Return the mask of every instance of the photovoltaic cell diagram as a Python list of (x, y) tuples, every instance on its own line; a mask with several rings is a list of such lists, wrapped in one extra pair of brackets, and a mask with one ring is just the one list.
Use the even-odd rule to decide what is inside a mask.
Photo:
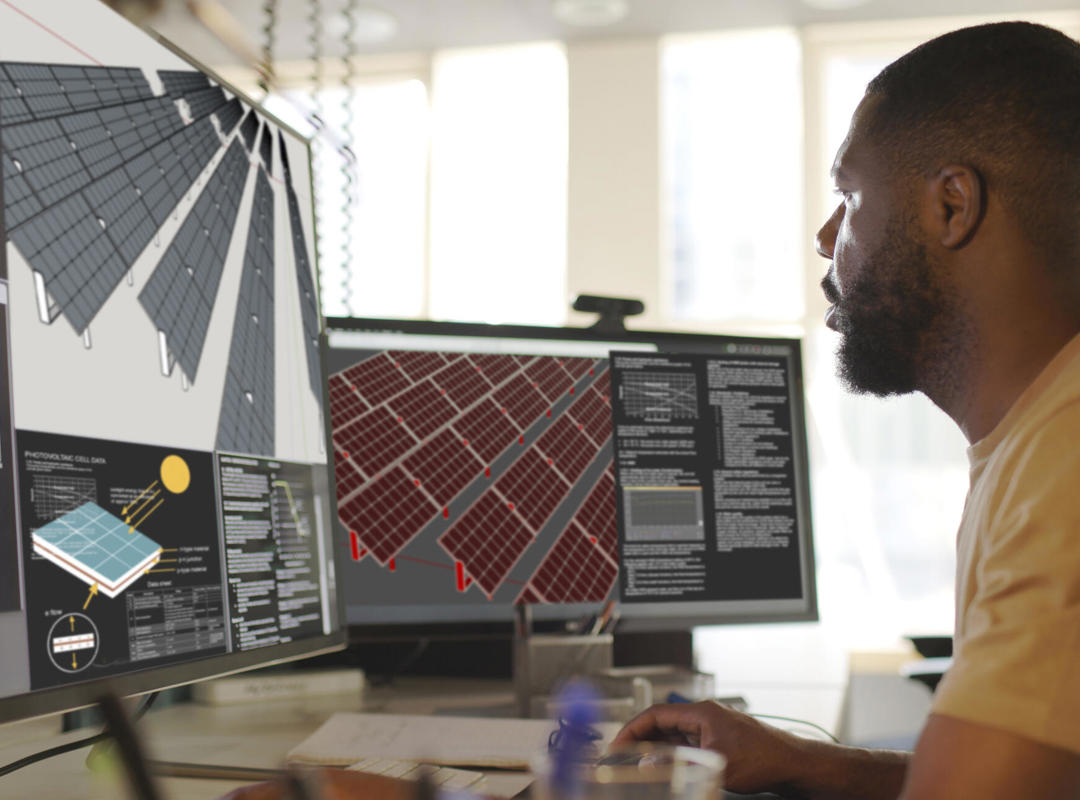
[(35, 552), (91, 586), (95, 585), (109, 597), (115, 597), (131, 585), (161, 558), (162, 548), (155, 542), (94, 503), (88, 502), (38, 529), (31, 535)]
[(235, 222), (250, 163), (239, 139), (235, 138), (139, 296), (140, 302), (158, 330), (160, 354), (163, 374), (170, 374), (174, 363), (178, 363), (187, 380), (194, 383)]
[(3, 147), (4, 215), (7, 236), (33, 270), (39, 317), (48, 324), (62, 314), (89, 345), (87, 327), (223, 144), (209, 117), (219, 112), (219, 127), (232, 116), (225, 93), (197, 72), (159, 72), (167, 92), (156, 96), (141, 69), (0, 62), (0, 141)]
[(316, 398), (322, 398), (320, 367), (318, 306), (312, 268), (308, 255), (305, 236), (302, 225), (300, 207), (289, 164), (284, 140), (279, 132), (279, 152), (285, 176), (292, 244), (296, 269), (304, 335), (305, 350), (307, 358), (310, 387)]
[(234, 324), (216, 445), (218, 450), (273, 456), (275, 419), (274, 390), (274, 193), (264, 171), (258, 170), (250, 225), (247, 239), (239, 299)]

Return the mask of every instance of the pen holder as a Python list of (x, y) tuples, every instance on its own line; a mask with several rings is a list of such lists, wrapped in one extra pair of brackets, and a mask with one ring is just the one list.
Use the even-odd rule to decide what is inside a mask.
[(608, 669), (612, 667), (613, 634), (583, 635), (556, 635), (542, 634), (515, 638), (514, 642), (513, 669), (515, 692), (520, 716), (530, 717), (533, 697), (551, 695), (561, 683), (572, 677)]

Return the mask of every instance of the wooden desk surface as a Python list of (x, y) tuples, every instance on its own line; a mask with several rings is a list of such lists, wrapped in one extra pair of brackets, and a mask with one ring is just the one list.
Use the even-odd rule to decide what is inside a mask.
[[(287, 751), (315, 731), (335, 711), (356, 711), (425, 714), (433, 713), (512, 717), (513, 693), (508, 681), (443, 678), (407, 678), (387, 687), (368, 689), (362, 697), (335, 695), (313, 698), (221, 706), (183, 704), (150, 712), (138, 725), (148, 755), (159, 760), (267, 768), (279, 768)], [(86, 748), (33, 765), (0, 779), (0, 797), (33, 800), (116, 800), (129, 796), (120, 774), (93, 774), (85, 767)], [(842, 698), (839, 690), (810, 687), (802, 690), (790, 689), (744, 691), (756, 711), (785, 714), (818, 721), (834, 731)], [(92, 735), (93, 728), (58, 735), (58, 717), (0, 726), (0, 765), (51, 747)], [(208, 800), (241, 786), (244, 782), (162, 777), (160, 784), (167, 800)], [(511, 797), (520, 787), (520, 781), (492, 775), (483, 789), (487, 793)]]
[[(458, 708), (464, 713), (488, 708), (493, 716), (510, 707), (514, 695), (506, 682), (459, 679), (405, 679), (391, 687), (368, 690), (363, 697), (335, 695), (305, 699), (301, 702), (289, 700), (227, 706), (183, 704), (151, 712), (138, 724), (148, 756), (162, 760), (272, 768), (280, 767), (285, 753), (317, 729), (335, 711), (381, 711), (424, 714)], [(87, 748), (42, 761), (0, 779), (0, 797), (33, 800), (116, 800), (128, 795), (121, 775), (91, 773), (85, 765)], [(54, 746), (81, 739), (95, 732), (92, 728), (59, 735), (57, 718), (0, 726), (0, 763), (4, 764)], [(238, 781), (166, 778), (159, 781), (167, 800), (203, 800), (217, 797), (244, 784)], [(499, 776), (491, 776), (484, 790), (499, 794)]]

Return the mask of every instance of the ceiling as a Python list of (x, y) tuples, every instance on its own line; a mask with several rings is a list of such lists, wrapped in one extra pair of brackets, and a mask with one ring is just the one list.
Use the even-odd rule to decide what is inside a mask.
[[(355, 53), (380, 53), (422, 51), (448, 47), (475, 46), (550, 39), (623, 38), (747, 27), (893, 19), (929, 16), (1007, 13), (1030, 7), (1041, 10), (1078, 9), (1077, 0), (1038, 0), (1037, 5), (1023, 0), (868, 0), (848, 8), (825, 10), (814, 6), (850, 6), (855, 0), (626, 0), (630, 11), (621, 21), (603, 28), (575, 28), (558, 22), (552, 14), (552, 0), (351, 0), (355, 6), (382, 9), (397, 19), (398, 33), (385, 43), (358, 43)], [(275, 58), (285, 60), (306, 58), (311, 52), (311, 4), (316, 4), (324, 21), (323, 52), (330, 57), (344, 55), (342, 10), (350, 0), (278, 0)], [(155, 0), (161, 7), (144, 22), (205, 63), (216, 65), (236, 64), (237, 58), (190, 15), (185, 0)], [(218, 0), (247, 33), (256, 49), (260, 49), (265, 0)]]

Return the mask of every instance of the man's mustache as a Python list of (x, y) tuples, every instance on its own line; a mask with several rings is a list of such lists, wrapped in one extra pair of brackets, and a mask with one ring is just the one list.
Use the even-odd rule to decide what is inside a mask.
[(840, 302), (841, 296), (839, 290), (834, 282), (832, 270), (831, 269), (821, 281), (820, 286), (828, 302), (834, 305)]

